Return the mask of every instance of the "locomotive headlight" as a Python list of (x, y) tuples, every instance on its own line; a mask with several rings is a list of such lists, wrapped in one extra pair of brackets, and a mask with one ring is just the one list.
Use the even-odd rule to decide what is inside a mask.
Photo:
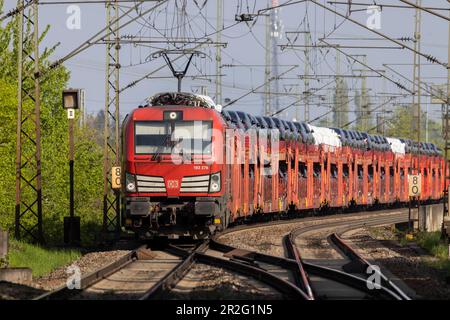
[(214, 174), (213, 175), (212, 173), (210, 181), (209, 192), (219, 192), (221, 188), (221, 179), (220, 172)]
[(135, 177), (134, 175), (127, 172), (126, 175), (126, 191), (131, 192), (136, 192), (136, 186)]

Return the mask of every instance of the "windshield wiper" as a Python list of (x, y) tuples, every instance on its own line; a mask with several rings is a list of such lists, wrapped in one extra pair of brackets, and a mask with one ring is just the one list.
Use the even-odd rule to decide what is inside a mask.
[(153, 161), (158, 160), (158, 163), (161, 159), (161, 156), (160, 156), (164, 148), (166, 147), (171, 136), (170, 134), (167, 134), (164, 139), (163, 143), (159, 146), (158, 145), (157, 153), (154, 154), (151, 159)]

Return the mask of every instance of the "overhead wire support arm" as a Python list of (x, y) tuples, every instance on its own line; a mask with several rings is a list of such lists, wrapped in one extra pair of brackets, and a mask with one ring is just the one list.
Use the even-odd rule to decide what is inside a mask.
[[(205, 44), (205, 42), (204, 41), (194, 40), (153, 40), (147, 39), (123, 38), (123, 37), (118, 41), (122, 44), (137, 44), (141, 43), (156, 44), (168, 44), (166, 43), (175, 44), (199, 44), (197, 43)], [(228, 43), (226, 42), (214, 42), (207, 38), (208, 42), (207, 43), (212, 46), (217, 46), (226, 48)], [(116, 41), (112, 40), (101, 39), (99, 43), (100, 44), (111, 43), (109, 42), (114, 42)]]
[(8, 18), (12, 17), (21, 13), (27, 8), (36, 2), (38, 2), (38, 0), (26, 0), (24, 4), (24, 2), (19, 3), (17, 7), (13, 9), (12, 9), (7, 13), (0, 17), (0, 22), (2, 22)]
[[(398, 96), (394, 96), (396, 97), (392, 97), (386, 101), (381, 104), (370, 110), (370, 114), (371, 113), (383, 107), (393, 100), (398, 99)], [(342, 126), (341, 128), (345, 128), (359, 120), (359, 118), (362, 116), (358, 116), (358, 117)], [(405, 94), (404, 97), (406, 96)]]
[[(363, 7), (372, 6), (378, 6), (381, 8), (387, 8), (408, 9), (415, 9), (409, 6), (401, 5), (388, 4), (372, 2), (374, 3), (367, 3), (353, 2), (352, 0), (351, 5), (354, 6), (365, 6)], [(328, 4), (349, 5), (349, 1), (327, 1)], [(426, 9), (433, 10), (445, 11), (449, 11), (450, 9), (450, 8), (434, 7), (426, 7)], [(364, 10), (364, 11), (367, 9), (362, 9), (360, 10), (352, 10), (351, 12), (361, 11)]]
[(282, 51), (286, 49), (307, 48), (323, 48), (336, 47), (354, 49), (404, 49), (403, 45), (402, 47), (396, 46), (367, 46), (347, 45), (332, 44), (328, 45), (298, 45), (286, 44), (284, 45), (278, 45)]
[[(303, 97), (280, 109), (269, 115), (270, 116), (274, 116), (281, 113), (290, 108), (305, 100), (306, 96), (303, 96)], [(316, 91), (317, 92), (322, 90), (329, 85), (335, 82), (335, 79), (333, 79), (325, 84), (321, 87), (314, 91)], [(310, 122), (312, 121), (307, 121)], [(314, 93), (313, 95), (315, 95)], [(309, 96), (311, 96), (310, 94)]]
[[(170, 0), (153, 0), (159, 2), (150, 8), (141, 12), (135, 17), (124, 23), (119, 26), (118, 22), (141, 6), (146, 0), (135, 0), (139, 2), (121, 15), (110, 21), (111, 25), (117, 26), (109, 31), (109, 25), (102, 29), (83, 43), (61, 58), (52, 63), (49, 67), (49, 69), (53, 69), (60, 66), (66, 61), (79, 54), (87, 49), (103, 40), (109, 36), (117, 32), (125, 27), (129, 25), (141, 17), (154, 10)], [(106, 30), (107, 32), (106, 34), (102, 35)]]
[(330, 8), (327, 6), (322, 4), (316, 0), (307, 0), (322, 8), (347, 20), (363, 28), (384, 38), (402, 47), (427, 59), (428, 61), (439, 64), (447, 69), (447, 64), (440, 61), (435, 57), (431, 56), (430, 54), (426, 54), (418, 51), (406, 45), (400, 41), (394, 39), (374, 29), (370, 29), (365, 25), (351, 18), (350, 17)]
[[(126, 90), (136, 85), (140, 82), (146, 79), (150, 79), (152, 75), (162, 70), (167, 66), (163, 65), (148, 73), (141, 77), (136, 80), (133, 81), (122, 88), (120, 90), (121, 93)], [(189, 50), (196, 50), (200, 48), (204, 45), (208, 45), (209, 43), (210, 42), (206, 41), (202, 43), (198, 43), (195, 47)], [(182, 57), (180, 54), (180, 56), (173, 59), (172, 58), (172, 62), (174, 62), (178, 60)]]
[(296, 68), (298, 67), (298, 65), (292, 67), (280, 74), (276, 76), (271, 77), (268, 81), (260, 85), (246, 93), (235, 99), (231, 101), (227, 104), (222, 107), (224, 108), (228, 107), (231, 105), (232, 105), (240, 100), (253, 93), (265, 86), (266, 84), (271, 82), (277, 79), (279, 79), (284, 75), (290, 72)]
[[(26, 4), (18, 5), (16, 8), (12, 9), (7, 13), (0, 17), (0, 22), (1, 22), (20, 13), (22, 11), (26, 9), (36, 1), (39, 6), (46, 5), (58, 5), (81, 4), (106, 4), (111, 0), (81, 0), (59, 1), (52, 1), (54, 2), (49, 1), (31, 0), (26, 0)], [(119, 0), (118, 3), (136, 3), (137, 0)], [(142, 0), (143, 3), (148, 2), (162, 1), (160, 0)]]
[[(347, 57), (351, 59), (361, 65), (367, 68), (376, 73), (387, 80), (391, 82), (401, 89), (406, 91), (410, 93), (410, 94), (414, 94), (414, 92), (408, 89), (397, 81), (395, 81), (385, 75), (384, 73), (377, 70), (371, 67), (366, 63), (365, 63), (349, 54), (342, 50), (338, 47), (333, 47), (334, 49), (343, 54)], [(327, 44), (329, 43), (322, 39), (320, 41), (325, 43)]]
[[(389, 66), (392, 65), (397, 65), (395, 64), (383, 64), (383, 66), (393, 73), (397, 75), (412, 84), (415, 83), (410, 79), (394, 69)], [(433, 93), (433, 89), (432, 87), (428, 87), (426, 83), (422, 81), (420, 81), (420, 88), (431, 96), (436, 96), (437, 94), (438, 93)], [(448, 103), (448, 100), (442, 97), (441, 99), (446, 103)], [(425, 84), (425, 86), (422, 86), (422, 84)]]
[[(444, 19), (450, 22), (450, 18), (436, 12), (435, 12), (429, 8), (418, 5), (405, 0), (398, 0), (412, 7), (413, 8), (422, 10), (428, 13), (436, 16), (442, 19)], [(450, 10), (450, 9), (448, 9), (446, 10)]]
[[(121, 93), (126, 90), (135, 86), (142, 81), (146, 79), (150, 79), (152, 75), (164, 69), (167, 66), (161, 66), (139, 78), (131, 82), (124, 87), (120, 89), (120, 93)], [(216, 31), (197, 39), (197, 41), (201, 40), (202, 39), (207, 39), (209, 40), (202, 43), (199, 43), (191, 49), (196, 50), (200, 48), (204, 45), (208, 45), (210, 40), (207, 38), (217, 33), (220, 30), (216, 30)], [(225, 25), (220, 31), (224, 31), (225, 30), (233, 27), (240, 23), (236, 22), (225, 27)], [(172, 62), (177, 60), (182, 57), (181, 56), (172, 60)]]

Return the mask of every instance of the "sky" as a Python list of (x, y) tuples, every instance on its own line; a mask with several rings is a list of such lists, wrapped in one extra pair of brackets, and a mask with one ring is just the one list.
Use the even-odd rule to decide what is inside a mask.
[[(392, 48), (396, 45), (355, 24), (321, 8), (310, 1), (288, 5), (281, 8), (278, 13), (283, 27), (282, 37), (277, 44), (303, 45), (303, 34), (292, 32), (310, 30), (312, 44), (320, 44), (319, 38), (327, 38), (326, 42), (347, 46), (380, 46), (388, 49), (342, 48), (347, 53), (353, 55), (367, 55), (367, 64), (377, 70), (386, 70), (385, 63), (408, 79), (412, 79), (413, 54), (408, 49)], [(222, 32), (222, 41), (227, 45), (222, 51), (222, 65), (235, 65), (222, 68), (223, 98), (235, 99), (264, 84), (265, 42), (265, 16), (260, 16), (250, 23), (235, 21), (235, 14), (252, 13), (267, 7), (267, 0), (226, 0), (224, 7), (224, 23), (226, 30)], [(170, 0), (158, 8), (121, 30), (121, 35), (148, 37), (153, 40), (186, 37), (191, 39), (208, 37), (215, 42), (216, 17), (216, 0)], [(120, 109), (123, 116), (157, 92), (176, 91), (177, 82), (171, 74), (162, 57), (156, 58), (151, 55), (169, 46), (163, 43), (141, 45), (123, 44), (120, 51), (121, 74), (120, 81), (121, 88), (161, 67), (160, 71), (154, 73), (151, 79), (146, 79), (123, 91), (120, 98)], [(41, 31), (49, 24), (50, 29), (41, 48), (59, 43), (52, 60), (63, 57), (100, 30), (106, 26), (106, 12), (104, 4), (78, 4), (80, 11), (80, 28), (71, 29), (66, 25), (72, 11), (67, 13), (70, 4), (40, 4), (39, 19)], [(97, 44), (64, 63), (72, 75), (68, 86), (75, 88), (84, 88), (86, 92), (86, 105), (88, 113), (95, 113), (104, 108), (105, 94), (105, 44)], [(319, 75), (318, 80), (310, 80), (310, 87), (318, 89), (310, 103), (310, 119), (320, 117), (330, 111), (330, 104), (335, 78), (328, 76), (336, 73), (336, 51), (333, 47), (310, 49), (310, 74)], [(278, 51), (279, 74), (295, 66), (279, 83), (279, 103), (281, 107), (291, 105), (299, 96), (286, 94), (296, 88), (303, 93), (304, 82), (297, 76), (305, 74), (305, 56), (303, 48), (293, 48)], [(447, 64), (449, 24), (447, 20), (422, 12), (421, 51)], [(194, 58), (187, 77), (183, 80), (183, 91), (199, 92), (201, 86), (206, 86), (210, 96), (215, 97), (215, 46), (204, 47), (200, 50), (206, 55)], [(414, 37), (414, 9), (382, 7), (379, 32), (393, 38)], [(412, 96), (392, 83), (379, 77), (367, 77), (367, 86), (373, 107), (380, 105), (387, 96), (402, 94), (407, 96), (393, 100), (397, 103), (412, 103)], [(260, 115), (263, 111), (263, 87), (232, 105), (228, 108)], [(422, 58), (421, 81), (441, 84), (446, 82), (447, 70), (443, 66), (429, 63)], [(345, 75), (358, 74), (363, 67), (340, 55), (340, 73)], [(436, 119), (440, 117), (440, 105), (430, 103), (430, 97), (422, 96), (422, 109), (429, 111), (429, 116)], [(365, 25), (369, 16), (362, 5), (351, 8), (365, 10), (353, 12), (349, 17)], [(450, 8), (448, 2), (443, 0), (422, 0), (422, 6)], [(344, 78), (351, 91), (350, 100), (355, 90), (361, 88), (361, 78)], [(384, 74), (412, 90), (412, 84), (388, 69)], [(298, 116), (293, 106), (279, 116), (289, 119), (303, 116), (303, 108), (300, 104)], [(337, 10), (345, 15), (348, 5), (329, 4), (326, 0), (316, 0), (329, 8)], [(6, 11), (16, 6), (16, 0), (5, 0)], [(121, 14), (130, 8), (133, 3), (122, 3)], [(378, 4), (393, 4), (404, 5), (399, 1), (379, 1)], [(138, 11), (132, 11), (122, 22), (137, 16)], [(154, 6), (153, 2), (143, 5), (141, 12)], [(280, 0), (279, 4), (290, 4), (296, 1)], [(183, 2), (188, 3), (184, 11), (180, 10)], [(388, 103), (386, 110), (392, 110), (393, 105)], [(59, 2), (55, 0), (45, 0), (45, 3)], [(405, 45), (413, 47), (413, 43), (409, 41)], [(447, 16), (449, 11), (438, 11)], [(363, 40), (368, 38), (379, 38), (376, 40)], [(322, 94), (325, 100), (318, 99)], [(370, 4), (368, 0), (359, 1)], [(366, 72), (373, 76), (374, 72)]]

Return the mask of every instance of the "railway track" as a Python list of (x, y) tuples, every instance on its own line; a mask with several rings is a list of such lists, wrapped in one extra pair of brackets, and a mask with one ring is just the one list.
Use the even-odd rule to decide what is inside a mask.
[[(398, 223), (407, 221), (407, 215), (403, 213), (392, 216), (374, 217), (352, 221), (330, 222), (312, 226), (296, 228), (284, 237), (284, 241), (289, 257), (295, 260), (300, 267), (298, 273), (304, 287), (312, 288), (310, 294), (310, 298), (333, 299), (374, 299), (383, 298), (399, 300), (410, 300), (409, 296), (386, 276), (377, 265), (371, 264), (359, 254), (347, 243), (340, 236), (346, 232), (368, 226), (375, 226)], [(316, 234), (320, 235), (313, 240), (319, 243), (320, 250), (300, 250), (299, 239), (304, 238), (309, 234)], [(319, 274), (312, 272), (310, 276), (303, 270), (307, 269), (306, 264), (315, 267), (323, 267), (327, 274)], [(381, 282), (375, 284), (373, 279), (368, 278), (375, 273)], [(300, 252), (307, 252), (302, 259)], [(309, 245), (304, 244), (305, 248)], [(364, 282), (365, 286), (360, 285)]]
[[(372, 265), (342, 239), (342, 235), (350, 231), (366, 226), (372, 226), (402, 222), (408, 218), (405, 214), (368, 217), (357, 213), (345, 215), (353, 220), (335, 221), (336, 216), (314, 217), (310, 221), (319, 221), (316, 225), (297, 227), (282, 239), (288, 257), (275, 256), (238, 248), (222, 243), (219, 238), (225, 235), (256, 228), (268, 227), (304, 221), (306, 219), (281, 220), (230, 228), (209, 240), (200, 243), (185, 245), (172, 243), (155, 250), (149, 250), (146, 246), (136, 249), (117, 261), (81, 279), (81, 288), (70, 290), (65, 286), (36, 298), (43, 300), (88, 299), (136, 299), (143, 300), (158, 299), (162, 293), (171, 291), (186, 275), (196, 263), (224, 269), (265, 284), (281, 294), (283, 298), (301, 300), (328, 299), (390, 299), (401, 300), (410, 298), (380, 271), (381, 287), (375, 290), (368, 289), (366, 270)], [(299, 244), (299, 240), (306, 235), (318, 232), (323, 233), (330, 250), (339, 252), (340, 260), (331, 262), (327, 259), (313, 259), (309, 256), (302, 256), (304, 252)]]
[(289, 281), (248, 263), (229, 257), (222, 257), (222, 253), (211, 248), (208, 240), (196, 245), (179, 245), (169, 244), (161, 250), (149, 251), (143, 247), (133, 251), (115, 262), (82, 278), (80, 289), (69, 289), (66, 285), (40, 296), (35, 300), (82, 300), (87, 299), (108, 300), (123, 299), (146, 300), (158, 299), (161, 294), (174, 288), (192, 268), (194, 264), (199, 263), (227, 270), (252, 279), (265, 284), (282, 294), (285, 299), (307, 299), (306, 295), (296, 286)]
[(120, 299), (134, 299), (138, 300), (151, 299), (166, 288), (171, 286), (181, 279), (181, 278), (193, 265), (193, 258), (194, 252), (205, 250), (205, 243), (191, 248), (190, 254), (182, 258), (165, 249), (157, 250), (149, 250), (143, 246), (129, 253), (117, 261), (86, 276), (81, 278), (81, 284), (80, 289), (70, 289), (65, 285), (55, 290), (37, 297), (36, 300), (63, 300), (74, 299), (78, 300), (89, 299), (109, 300)]
[[(367, 226), (375, 226), (398, 223), (407, 221), (407, 213), (396, 214), (400, 209), (382, 210), (383, 216), (364, 216), (370, 212), (363, 212), (342, 216), (353, 220), (335, 221), (336, 216), (314, 217), (308, 221), (319, 221), (316, 225), (303, 226), (295, 229), (283, 238), (283, 244), (288, 258), (273, 256), (250, 250), (237, 249), (229, 245), (220, 242), (217, 237), (213, 239), (212, 246), (217, 247), (221, 251), (230, 254), (236, 252), (235, 258), (245, 259), (255, 263), (266, 263), (279, 266), (290, 270), (293, 275), (295, 284), (300, 288), (309, 299), (367, 299), (410, 300), (409, 296), (395, 284), (383, 273), (378, 271), (373, 265), (363, 258), (340, 237), (344, 233)], [(301, 255), (302, 250), (296, 244), (296, 238), (309, 232), (316, 232), (323, 229), (330, 229), (333, 231), (326, 234), (325, 239), (330, 246), (329, 250), (336, 251), (342, 260), (339, 265), (325, 258), (320, 261), (312, 259), (304, 259)], [(220, 236), (239, 231), (243, 231), (255, 228), (261, 228), (277, 226), (302, 220), (294, 220), (289, 222), (283, 221), (276, 221), (255, 226), (240, 226), (225, 232)], [(381, 284), (376, 290), (369, 289), (366, 270), (371, 266), (380, 276)]]

